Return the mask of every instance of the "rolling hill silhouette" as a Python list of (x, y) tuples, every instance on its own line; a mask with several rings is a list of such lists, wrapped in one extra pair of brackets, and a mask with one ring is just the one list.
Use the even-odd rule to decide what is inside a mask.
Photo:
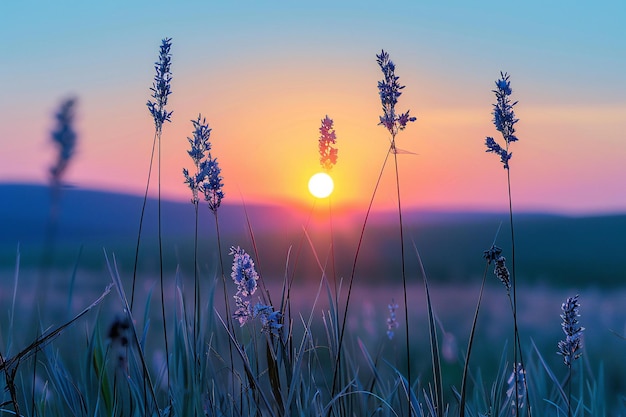
[[(331, 264), (329, 221), (325, 215), (310, 216), (309, 212), (282, 206), (225, 204), (218, 210), (223, 260), (229, 269), (228, 248), (232, 245), (244, 247), (249, 253), (254, 253), (251, 229), (257, 249), (257, 263), (265, 274), (282, 279), (289, 256), (289, 272), (298, 277), (319, 278), (322, 274), (319, 264), (326, 265), (326, 273), (346, 278), (350, 275), (365, 212), (352, 212), (333, 217), (334, 269)], [(537, 213), (517, 213), (515, 217), (518, 280), (554, 285), (617, 286), (626, 282), (626, 215), (574, 217)], [(491, 246), (498, 227), (503, 223), (495, 244), (503, 249), (503, 256), (510, 257), (508, 213), (462, 212), (415, 211), (404, 212), (407, 264), (410, 279), (421, 279), (412, 241), (416, 244), (431, 279), (448, 282), (479, 280), (485, 267), (482, 252)], [(103, 249), (116, 254), (121, 269), (132, 268), (142, 201), (140, 196), (91, 190), (68, 188), (62, 192), (54, 266), (67, 269), (77, 261), (77, 252), (82, 248), (79, 267), (98, 270), (104, 268)], [(49, 215), (49, 194), (46, 186), (27, 184), (0, 184), (0, 268), (14, 268), (16, 249), (19, 243), (22, 266), (36, 266), (41, 253)], [(396, 282), (400, 274), (400, 251), (397, 214), (392, 212), (372, 213), (367, 225), (356, 273), (365, 280)], [(173, 271), (178, 265), (184, 271), (192, 268), (194, 213), (192, 203), (163, 201), (162, 209), (165, 268)], [(199, 232), (200, 266), (206, 271), (215, 271), (217, 255), (214, 218), (207, 208), (202, 205)], [(140, 258), (140, 268), (155, 268), (157, 248), (157, 203), (151, 198), (147, 204)]]

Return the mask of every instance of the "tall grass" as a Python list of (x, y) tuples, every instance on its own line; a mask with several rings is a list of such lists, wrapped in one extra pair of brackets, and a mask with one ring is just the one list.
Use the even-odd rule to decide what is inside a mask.
[(567, 387), (568, 391), (568, 399), (567, 403), (568, 413), (568, 417), (572, 417), (572, 395), (571, 391), (572, 381), (572, 363), (581, 356), (582, 344), (581, 339), (584, 328), (580, 326), (578, 321), (580, 304), (578, 300), (579, 295), (567, 299), (562, 305), (562, 327), (566, 337), (558, 343), (558, 347), (559, 351), (557, 353), (563, 356), (564, 362), (568, 369)]
[[(164, 122), (171, 122), (172, 111), (166, 109), (168, 98), (171, 93), (171, 38), (164, 38), (161, 43), (158, 60), (155, 64), (155, 75), (153, 84), (150, 88), (152, 99), (147, 102), (148, 109), (153, 118), (155, 129), (145, 190), (139, 224), (133, 271), (130, 307), (131, 311), (134, 305), (135, 288), (137, 277), (137, 269), (143, 222), (153, 165), (155, 149), (157, 150), (157, 185), (158, 189), (157, 208), (159, 267), (162, 318), (165, 350), (165, 362), (169, 364), (169, 355), (165, 306), (163, 267), (162, 232), (161, 193), (161, 141)], [(169, 373), (167, 373), (168, 383), (169, 388)], [(165, 371), (169, 370), (169, 365), (167, 365)]]
[(55, 115), (55, 126), (51, 134), (51, 139), (56, 151), (55, 161), (49, 170), (50, 198), (50, 210), (44, 238), (44, 248), (40, 263), (40, 282), (36, 289), (45, 295), (48, 283), (47, 274), (53, 263), (58, 228), (61, 194), (64, 176), (76, 151), (76, 145), (78, 138), (74, 124), (77, 99), (72, 97), (62, 101)]
[[(515, 235), (514, 229), (512, 195), (511, 191), (510, 160), (513, 154), (509, 150), (511, 144), (517, 140), (515, 125), (519, 120), (515, 117), (514, 108), (518, 101), (512, 102), (510, 98), (512, 92), (509, 74), (501, 72), (500, 77), (495, 83), (496, 89), (492, 90), (496, 97), (496, 102), (493, 106), (493, 122), (497, 131), (501, 133), (504, 143), (504, 148), (491, 137), (487, 137), (485, 143), (487, 148), (486, 152), (494, 153), (499, 156), (507, 175), (507, 188), (511, 244), (512, 269), (510, 283), (505, 283), (511, 304), (514, 327), (514, 342), (513, 346), (514, 358), (514, 373), (518, 368), (518, 358), (523, 373), (524, 366), (523, 355), (519, 338), (517, 299)], [(504, 275), (508, 275), (508, 271), (504, 265), (505, 257), (497, 257), (496, 262), (496, 274), (502, 281)], [(515, 389), (516, 398), (519, 398), (519, 390), (516, 384)], [(516, 401), (516, 415), (519, 415), (519, 405)], [(530, 416), (531, 410), (530, 403), (527, 409)]]
[[(151, 293), (146, 299), (141, 318), (135, 301), (141, 231), (155, 150), (159, 151), (163, 124), (172, 116), (165, 108), (170, 89), (170, 39), (163, 39), (149, 109), (155, 121), (155, 133), (135, 252), (130, 299), (125, 290), (125, 279), (117, 268), (116, 258), (105, 253), (108, 287), (89, 306), (60, 325), (43, 330), (27, 343), (17, 339), (22, 324), (15, 308), (18, 297), (20, 253), (18, 249), (12, 302), (6, 328), (1, 330), (0, 372), (4, 373), (4, 390), (0, 397), (0, 412), (12, 415), (163, 416), (431, 416), (517, 416), (523, 411), (543, 416), (605, 416), (603, 368), (595, 379), (591, 372), (579, 372), (578, 391), (572, 391), (572, 362), (580, 355), (582, 327), (578, 326), (578, 297), (570, 298), (563, 305), (562, 325), (566, 338), (557, 346), (568, 367), (568, 378), (560, 380), (535, 345), (524, 362), (518, 328), (514, 272), (510, 274), (495, 240), (485, 255), (486, 262), (466, 351), (459, 356), (463, 367), (444, 370), (436, 302), (423, 258), (413, 242), (424, 286), (427, 331), (419, 332), (409, 325), (418, 310), (409, 303), (401, 201), (396, 135), (415, 119), (407, 113), (396, 114), (395, 106), (402, 89), (388, 54), (383, 51), (376, 58), (385, 78), (378, 83), (383, 112), (380, 122), (390, 134), (390, 143), (362, 226), (346, 290), (333, 274), (333, 284), (329, 282), (326, 263), (310, 243), (320, 277), (314, 292), (306, 295), (311, 302), (309, 311), (299, 311), (291, 288), (294, 277), (290, 273), (291, 254), (287, 255), (279, 305), (272, 303), (271, 284), (262, 270), (259, 247), (274, 244), (256, 239), (251, 219), (245, 215), (252, 251), (233, 244), (230, 248), (230, 280), (226, 280), (217, 212), (223, 197), (221, 170), (210, 152), (210, 128), (202, 116), (192, 121), (193, 135), (189, 140), (193, 171), (182, 171), (192, 193), (195, 221), (193, 268), (193, 289), (190, 297), (178, 268), (167, 310), (163, 279), (161, 234), (159, 225), (160, 285), (160, 326), (152, 326)], [(364, 233), (383, 171), (392, 155), (394, 159), (401, 251), (404, 318), (396, 314), (397, 304), (389, 305), (388, 333), (351, 335), (348, 324), (356, 274)], [(507, 344), (504, 339), (496, 377), (485, 382), (480, 366), (471, 361), (488, 270), (493, 263), (495, 274), (507, 288), (514, 324), (514, 363), (507, 362)], [(505, 148), (487, 138), (488, 151), (498, 153), (508, 174), (511, 154), (507, 145), (514, 140), (514, 122), (508, 76), (504, 74), (496, 83), (497, 102), (494, 108), (495, 127), (505, 135)], [(202, 193), (215, 219), (219, 270), (211, 276), (198, 267), (199, 201)], [(431, 373), (412, 374), (411, 367), (424, 356), (412, 348), (416, 339), (428, 340)], [(405, 347), (389, 356), (393, 333), (402, 320), (406, 334)], [(446, 375), (461, 376), (460, 391), (453, 387), (451, 395), (446, 395)], [(114, 287), (116, 308), (103, 308), (103, 301)], [(336, 153), (324, 147), (321, 162), (336, 162)], [(514, 241), (510, 181), (508, 177), (511, 237)], [(331, 137), (330, 122), (322, 120), (323, 135)], [(334, 248), (331, 211), (329, 203), (331, 258)], [(40, 354), (32, 369), (23, 366)], [(626, 405), (616, 411), (626, 413)], [(303, 238), (309, 238), (306, 225)]]
[[(383, 79), (378, 82), (379, 97), (381, 101), (383, 114), (379, 118), (379, 124), (386, 128), (390, 135), (390, 144), (381, 169), (368, 207), (357, 247), (352, 270), (349, 282), (347, 295), (339, 338), (339, 344), (332, 391), (334, 395), (341, 364), (342, 348), (348, 311), (355, 275), (357, 263), (366, 226), (377, 190), (390, 154), (393, 154), (394, 160), (399, 222), (400, 252), (404, 302), (406, 342), (407, 374), (408, 385), (411, 386), (411, 370), (409, 330), (407, 289), (405, 263), (404, 238), (397, 157), (396, 137), (399, 132), (405, 129), (409, 122), (413, 122), (417, 119), (409, 115), (409, 111), (397, 115), (395, 107), (404, 87), (398, 82), (399, 77), (395, 75), (395, 65), (390, 59), (389, 54), (384, 51), (376, 55), (377, 62), (383, 74)], [(407, 399), (410, 405), (410, 395), (407, 393)]]

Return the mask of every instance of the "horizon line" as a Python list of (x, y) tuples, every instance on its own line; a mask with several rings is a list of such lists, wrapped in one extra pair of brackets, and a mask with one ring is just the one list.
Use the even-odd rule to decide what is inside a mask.
[[(548, 215), (566, 217), (605, 217), (626, 215), (626, 210), (586, 211), (567, 210), (552, 208), (520, 207), (514, 210), (514, 215)], [(437, 214), (504, 214), (509, 215), (508, 209), (502, 209), (490, 207), (470, 206), (424, 206), (420, 207), (408, 206), (403, 208), (403, 212), (416, 212)], [(274, 202), (255, 200), (248, 202), (242, 201), (238, 202), (230, 201), (221, 203), (226, 206), (238, 207), (246, 205), (268, 207), (290, 207), (299, 211), (306, 210), (310, 207), (295, 199), (281, 202)], [(113, 194), (135, 198), (143, 198), (142, 194), (123, 189), (91, 187), (85, 187), (81, 185), (64, 183), (62, 189), (92, 193)], [(0, 179), (0, 187), (28, 187), (47, 188), (50, 184), (34, 181), (26, 181), (22, 182), (13, 180), (5, 181)], [(347, 203), (341, 205), (337, 205), (337, 209), (345, 214), (353, 214), (358, 211), (363, 211), (364, 208), (357, 204)], [(166, 195), (161, 201), (176, 204), (190, 203), (188, 200)], [(394, 208), (373, 208), (372, 212), (379, 214), (392, 214), (398, 211)], [(149, 193), (148, 197), (149, 201), (158, 199)], [(318, 199), (322, 202), (327, 199)], [(316, 200), (312, 197), (311, 201)]]

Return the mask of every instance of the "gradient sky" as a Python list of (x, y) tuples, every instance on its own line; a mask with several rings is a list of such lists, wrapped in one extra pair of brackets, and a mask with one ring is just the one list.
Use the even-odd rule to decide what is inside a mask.
[[(306, 188), (308, 178), (319, 169), (317, 146), (321, 118), (328, 114), (335, 122), (340, 157), (333, 173), (336, 182), (335, 205), (366, 206), (390, 143), (384, 127), (377, 126), (380, 108), (376, 82), (382, 77), (374, 56), (383, 49), (389, 52), (405, 89), (397, 107), (419, 118), (397, 137), (398, 146), (418, 155), (399, 155), (401, 190), (404, 207), (456, 209), (506, 209), (506, 175), (496, 155), (484, 153), (484, 137), (498, 135), (491, 121), (494, 82), (502, 70), (510, 73), (518, 119), (518, 141), (512, 145), (511, 176), (515, 208), (577, 214), (626, 211), (626, 2), (620, 1), (529, 1), (369, 2), (206, 1), (4, 2), (0, 5), (0, 36), (3, 55), (0, 64), (0, 182), (45, 182), (54, 155), (49, 136), (55, 110), (63, 98), (73, 95), (79, 99), (76, 127), (80, 136), (77, 154), (66, 176), (66, 182), (82, 187), (140, 193), (145, 186), (154, 127), (146, 106), (161, 38), (172, 37), (172, 123), (164, 126), (162, 178), (164, 196), (182, 200), (190, 197), (180, 170), (192, 164), (186, 152), (194, 118), (200, 113), (211, 123), (213, 152), (222, 166), (227, 200), (308, 205), (312, 200)], [(387, 166), (374, 208), (395, 207), (392, 165)]]

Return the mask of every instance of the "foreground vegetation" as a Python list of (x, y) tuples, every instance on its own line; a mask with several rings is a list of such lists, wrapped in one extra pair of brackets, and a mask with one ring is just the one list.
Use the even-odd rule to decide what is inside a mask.
[[(367, 209), (350, 274), (343, 280), (335, 272), (332, 220), (327, 234), (329, 252), (318, 253), (308, 234), (308, 224), (286, 258), (282, 284), (271, 289), (260, 268), (259, 246), (272, 243), (256, 241), (249, 217), (240, 220), (248, 225), (250, 247), (222, 247), (219, 216), (223, 192), (223, 180), (217, 159), (211, 154), (210, 127), (201, 114), (192, 123), (192, 135), (189, 139), (192, 169), (183, 169), (182, 178), (191, 191), (196, 223), (193, 253), (193, 284), (178, 272), (171, 278), (163, 269), (161, 198), (158, 202), (157, 286), (144, 296), (138, 265), (147, 197), (155, 160), (160, 197), (160, 144), (165, 123), (171, 120), (172, 112), (166, 109), (171, 77), (171, 39), (162, 40), (149, 107), (156, 128), (136, 243), (132, 276), (121, 277), (115, 255), (105, 251), (108, 283), (101, 295), (84, 304), (88, 307), (53, 327), (44, 327), (53, 289), (49, 283), (56, 236), (57, 206), (62, 175), (73, 154), (75, 135), (71, 128), (73, 100), (62, 105), (53, 137), (60, 149), (58, 162), (52, 170), (53, 204), (35, 294), (35, 331), (30, 335), (18, 302), (21, 290), (18, 253), (12, 301), (4, 330), (0, 367), (6, 384), (0, 409), (6, 414), (53, 416), (81, 415), (100, 416), (215, 416), (283, 415), (346, 416), (505, 416), (512, 415), (597, 416), (626, 413), (624, 400), (607, 402), (602, 365), (584, 367), (579, 296), (571, 294), (562, 304), (563, 339), (547, 354), (520, 332), (519, 318), (525, 313), (519, 308), (515, 261), (515, 238), (510, 176), (510, 144), (517, 141), (509, 75), (503, 73), (496, 83), (493, 121), (504, 142), (486, 138), (487, 151), (498, 155), (507, 175), (509, 199), (510, 261), (496, 244), (501, 238), (499, 230), (484, 252), (485, 266), (473, 309), (462, 313), (469, 318), (466, 337), (456, 350), (437, 312), (436, 298), (416, 243), (404, 236), (396, 138), (416, 118), (394, 109), (403, 89), (389, 55), (383, 51), (376, 58), (384, 77), (378, 85), (383, 110), (380, 123), (389, 133), (391, 143), (380, 172), (393, 160), (397, 187), (402, 299), (389, 299), (386, 319), (386, 334), (365, 336), (351, 321), (367, 320), (356, 313), (359, 255), (372, 204)], [(486, 283), (494, 275), (500, 282), (505, 314), (510, 316), (509, 336), (502, 339), (498, 357), (479, 364), (476, 359)], [(296, 300), (294, 281), (302, 248), (310, 249), (316, 257), (319, 283), (310, 294), (311, 306), (305, 311)], [(217, 254), (209, 272), (200, 266), (198, 244), (198, 223), (203, 199), (215, 223)], [(333, 120), (327, 116), (321, 121), (319, 146), (321, 167), (329, 172), (338, 160)], [(551, 366), (545, 355), (561, 354), (564, 363), (559, 370)], [(113, 317), (103, 304), (114, 298), (120, 314)], [(68, 307), (75, 303), (74, 274), (67, 293)], [(417, 327), (414, 312), (418, 308), (424, 309), (424, 324)], [(417, 259), (419, 271), (407, 271), (408, 257)], [(419, 276), (421, 300), (415, 303), (415, 275)], [(427, 341), (427, 350), (414, 349), (414, 340)], [(486, 381), (481, 368), (496, 369)]]

